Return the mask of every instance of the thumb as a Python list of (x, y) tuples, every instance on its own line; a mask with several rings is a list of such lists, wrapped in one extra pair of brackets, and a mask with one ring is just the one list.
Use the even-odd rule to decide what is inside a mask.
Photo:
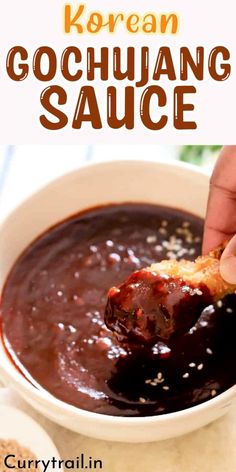
[(227, 282), (231, 284), (236, 284), (236, 234), (229, 242), (226, 247), (222, 255), (220, 262), (220, 272), (223, 279)]

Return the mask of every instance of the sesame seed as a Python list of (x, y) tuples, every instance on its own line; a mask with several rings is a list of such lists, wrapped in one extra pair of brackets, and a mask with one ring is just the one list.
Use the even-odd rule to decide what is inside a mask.
[(200, 296), (204, 294), (203, 293), (200, 289), (196, 289), (195, 292), (195, 294)]
[(189, 251), (189, 255), (191, 255), (195, 254), (196, 251), (195, 248), (191, 248)]
[(201, 238), (199, 237), (195, 237), (194, 240), (194, 242), (198, 243), (201, 242)]
[(93, 245), (90, 246), (90, 251), (94, 253), (96, 253), (98, 250), (97, 246)]
[(71, 333), (76, 333), (76, 331), (77, 331), (75, 327), (71, 325), (69, 325), (68, 328)]
[(63, 292), (62, 291), (58, 291), (57, 294), (60, 298), (61, 297), (63, 296)]
[(174, 235), (176, 242), (177, 243), (181, 245), (183, 244), (183, 240), (180, 238), (176, 238)]
[(189, 373), (187, 372), (185, 373), (184, 373), (182, 377), (184, 378), (188, 378), (189, 377)]
[(231, 308), (227, 308), (226, 311), (228, 313), (233, 313), (233, 310)]
[(150, 383), (150, 385), (157, 386), (159, 384), (163, 383), (165, 379), (163, 377), (162, 373), (160, 372), (158, 373), (156, 378), (152, 379), (151, 380), (150, 382), (146, 382), (146, 383)]
[(198, 370), (202, 370), (204, 365), (202, 364), (204, 363), (202, 363), (198, 365), (197, 368)]
[(156, 245), (155, 247), (155, 251), (160, 252), (164, 249), (163, 248), (161, 245)]
[(168, 225), (168, 221), (164, 220), (161, 222), (161, 226), (163, 227), (167, 227)]
[(193, 326), (189, 331), (190, 334), (192, 334), (197, 330), (196, 326)]
[(189, 222), (185, 221), (184, 223), (183, 221), (182, 227), (185, 228), (189, 228), (190, 224)]
[(184, 234), (184, 230), (181, 228), (177, 228), (176, 231), (176, 233), (180, 235), (180, 234)]
[(186, 238), (186, 242), (189, 244), (192, 244), (193, 240), (192, 236), (190, 235), (189, 234)]
[(165, 235), (167, 234), (167, 232), (165, 228), (161, 227), (160, 229), (159, 227), (159, 233)]
[(165, 385), (167, 386), (164, 385), (162, 388), (163, 390), (168, 391), (169, 390), (169, 386)]
[(223, 304), (222, 300), (218, 300), (220, 301), (217, 301), (217, 307), (222, 308)]
[(208, 324), (209, 323), (205, 320), (201, 320), (199, 323), (201, 327), (206, 327)]
[(177, 256), (179, 257), (183, 257), (186, 253), (187, 254), (188, 251), (186, 249), (182, 248), (181, 250), (177, 252)]
[(164, 382), (165, 379), (163, 378), (157, 379), (159, 378), (155, 378), (154, 381), (156, 384), (156, 385)]
[(212, 355), (213, 353), (213, 351), (209, 348), (206, 349), (207, 354)]
[(196, 365), (194, 362), (190, 362), (192, 363), (189, 363), (189, 367), (193, 368), (197, 366)]
[(181, 250), (181, 245), (179, 243), (175, 243), (174, 245), (173, 243), (172, 249), (173, 251), (177, 251), (177, 252)]
[(113, 247), (114, 245), (113, 241), (109, 240), (108, 241), (107, 239), (106, 244), (108, 247)]
[(188, 293), (190, 290), (191, 289), (187, 286), (183, 286), (181, 289), (182, 293)]
[(140, 397), (139, 400), (140, 403), (145, 403), (146, 401), (147, 400), (142, 397)]
[(157, 237), (155, 235), (151, 235), (146, 238), (146, 242), (149, 244), (155, 243), (157, 241)]
[(176, 256), (174, 252), (172, 251), (168, 251), (167, 253), (167, 257), (170, 259), (176, 259)]
[(218, 392), (214, 389), (212, 389), (211, 392), (211, 396), (214, 397), (217, 393)]

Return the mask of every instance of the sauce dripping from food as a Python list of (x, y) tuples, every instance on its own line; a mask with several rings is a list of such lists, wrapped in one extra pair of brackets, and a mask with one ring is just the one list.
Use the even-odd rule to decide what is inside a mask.
[(188, 284), (181, 279), (158, 274), (149, 270), (143, 269), (134, 273), (124, 282), (118, 288), (114, 287), (109, 290), (108, 296), (108, 300), (105, 312), (105, 321), (108, 328), (115, 332), (121, 342), (145, 344), (148, 343), (154, 344), (158, 341), (167, 341), (174, 336), (182, 335), (188, 331), (196, 322), (199, 317), (202, 310), (213, 301), (208, 287), (201, 283), (197, 288)]

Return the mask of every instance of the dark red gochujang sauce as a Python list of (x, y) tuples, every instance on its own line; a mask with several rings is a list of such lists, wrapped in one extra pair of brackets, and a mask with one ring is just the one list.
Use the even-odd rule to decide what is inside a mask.
[(104, 313), (108, 289), (122, 282), (133, 271), (169, 257), (194, 259), (200, 254), (203, 223), (201, 219), (177, 210), (145, 204), (121, 204), (90, 210), (58, 225), (43, 235), (26, 250), (13, 267), (5, 286), (1, 302), (2, 332), (5, 345), (12, 359), (39, 384), (61, 400), (87, 410), (110, 415), (135, 416), (162, 414), (187, 408), (209, 399), (233, 385), (235, 380), (236, 345), (235, 341), (236, 323), (235, 295), (230, 296), (215, 306), (210, 305), (201, 313), (195, 325), (171, 343), (158, 342), (154, 345), (138, 348), (120, 345), (104, 324)]

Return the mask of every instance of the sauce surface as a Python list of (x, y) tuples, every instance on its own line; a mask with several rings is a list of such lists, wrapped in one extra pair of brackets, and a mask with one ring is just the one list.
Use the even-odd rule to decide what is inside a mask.
[(167, 258), (184, 258), (193, 260), (200, 254), (203, 223), (201, 219), (177, 210), (144, 204), (123, 204), (90, 210), (58, 225), (43, 235), (27, 249), (14, 266), (5, 286), (1, 302), (2, 332), (5, 345), (12, 359), (24, 373), (61, 400), (87, 410), (110, 415), (137, 416), (161, 414), (184, 409), (209, 399), (233, 385), (235, 381), (236, 344), (235, 340), (236, 320), (235, 295), (231, 295), (215, 306), (211, 305), (203, 310), (194, 326), (187, 332), (171, 342), (158, 342), (151, 346), (140, 347), (121, 345), (104, 324), (104, 312), (109, 288), (122, 282), (134, 271)]

